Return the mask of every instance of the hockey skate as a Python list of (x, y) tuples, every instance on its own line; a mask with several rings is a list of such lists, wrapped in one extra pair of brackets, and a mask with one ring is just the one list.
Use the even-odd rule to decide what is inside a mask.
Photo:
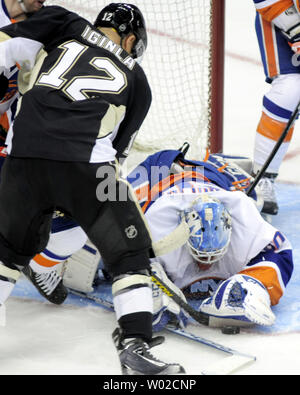
[(171, 375), (184, 374), (185, 372), (184, 368), (180, 365), (175, 363), (173, 364), (166, 363), (159, 360), (152, 355), (149, 349), (164, 342), (164, 336), (159, 336), (154, 338), (148, 343), (139, 338), (126, 339), (122, 339), (119, 328), (116, 328), (112, 335), (115, 344), (118, 351), (123, 375)]
[(260, 211), (264, 214), (276, 215), (278, 212), (278, 205), (275, 192), (274, 183), (277, 174), (265, 173), (264, 177), (259, 181), (258, 186), (261, 190), (263, 195), (264, 200), (264, 204), (262, 210)]
[(68, 289), (64, 286), (62, 277), (60, 277), (55, 269), (49, 272), (42, 273), (38, 273), (31, 268), (29, 264), (22, 270), (25, 275), (32, 283), (42, 296), (52, 303), (58, 305), (64, 302), (68, 295)]

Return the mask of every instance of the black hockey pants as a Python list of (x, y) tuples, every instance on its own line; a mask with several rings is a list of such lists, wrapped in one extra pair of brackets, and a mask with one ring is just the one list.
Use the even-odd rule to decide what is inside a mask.
[(151, 246), (151, 240), (143, 218), (135, 200), (128, 198), (131, 194), (128, 184), (116, 179), (115, 165), (109, 163), (95, 164), (79, 162), (64, 162), (41, 159), (7, 157), (2, 170), (0, 188), (0, 260), (8, 266), (12, 264), (21, 265), (26, 265), (34, 255), (44, 250), (48, 241), (53, 211), (59, 210), (71, 216), (83, 229), (98, 249), (104, 261), (107, 271), (116, 274), (149, 268), (149, 253)]

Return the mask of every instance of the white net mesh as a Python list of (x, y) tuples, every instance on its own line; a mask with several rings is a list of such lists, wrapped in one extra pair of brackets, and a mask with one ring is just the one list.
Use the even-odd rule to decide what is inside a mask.
[[(186, 157), (203, 156), (206, 148), (209, 144), (210, 104), (210, 53), (211, 21), (211, 0), (136, 0), (131, 2), (140, 8), (145, 18), (148, 32), (148, 47), (142, 65), (148, 78), (152, 90), (153, 100), (150, 110), (138, 134), (132, 151), (129, 157), (129, 166), (136, 164), (150, 153), (166, 148), (177, 149), (187, 140), (191, 146)], [(78, 13), (93, 23), (102, 8), (109, 3), (118, 1), (92, 0), (58, 0), (56, 1), (47, 1), (47, 5), (54, 4), (63, 6)]]

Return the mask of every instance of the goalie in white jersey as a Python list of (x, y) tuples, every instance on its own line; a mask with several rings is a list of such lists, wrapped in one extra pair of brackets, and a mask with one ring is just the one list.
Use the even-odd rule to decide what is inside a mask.
[[(271, 306), (277, 304), (282, 296), (293, 272), (293, 263), (291, 245), (284, 235), (261, 217), (259, 209), (263, 206), (254, 190), (250, 198), (244, 193), (250, 185), (250, 176), (237, 165), (238, 158), (223, 157), (219, 155), (211, 155), (203, 162), (186, 161), (181, 152), (166, 150), (150, 156), (128, 176), (128, 180), (132, 185), (148, 223), (151, 233), (156, 257), (152, 259), (151, 270), (179, 295), (205, 314), (209, 315), (210, 325), (216, 326), (237, 325), (272, 325), (275, 319)], [(68, 266), (65, 279), (68, 287), (88, 293), (93, 291), (93, 275), (97, 272), (93, 252), (88, 260), (88, 249), (84, 249)], [(153, 328), (159, 332), (169, 321), (184, 326), (187, 322), (187, 317), (184, 311), (155, 285), (153, 285), (154, 315)]]
[[(255, 192), (250, 199), (244, 192), (249, 185), (250, 178), (229, 158), (224, 158), (219, 155), (210, 155), (205, 162), (193, 162), (185, 160), (178, 151), (163, 151), (151, 156), (129, 175), (129, 180), (133, 185), (150, 228), (154, 245), (161, 246), (169, 251), (155, 258), (151, 268), (165, 281), (171, 280), (175, 286), (174, 290), (186, 296), (189, 301), (198, 299), (201, 303), (199, 310), (215, 318), (211, 322), (218, 326), (235, 323), (239, 326), (251, 324), (272, 325), (275, 319), (271, 306), (278, 303), (293, 272), (293, 263), (291, 245), (285, 236), (262, 218), (256, 204), (257, 197)], [(184, 324), (183, 313), (176, 305), (157, 290), (153, 294), (156, 313), (155, 327), (160, 330), (160, 324), (166, 325), (167, 310), (173, 312)], [(171, 173), (176, 162), (176, 174)], [(177, 248), (173, 246), (177, 242)]]

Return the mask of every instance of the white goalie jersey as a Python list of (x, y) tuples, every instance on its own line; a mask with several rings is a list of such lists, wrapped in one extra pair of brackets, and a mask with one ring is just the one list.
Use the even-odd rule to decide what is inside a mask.
[(242, 191), (231, 192), (223, 190), (215, 185), (204, 183), (187, 181), (179, 189), (178, 185), (171, 187), (163, 193), (163, 195), (156, 200), (146, 212), (146, 216), (152, 235), (153, 241), (156, 242), (169, 234), (179, 225), (180, 217), (179, 213), (190, 205), (193, 200), (200, 194), (209, 192), (210, 195), (215, 197), (223, 203), (230, 213), (232, 217), (232, 232), (231, 241), (227, 252), (223, 258), (208, 269), (204, 271), (200, 269), (193, 259), (186, 245), (159, 257), (158, 260), (164, 267), (169, 276), (178, 287), (182, 288), (200, 279), (209, 278), (225, 279), (245, 269), (249, 261), (260, 253), (276, 236), (278, 232), (274, 227), (262, 219), (253, 201), (246, 196)]
[[(285, 236), (261, 217), (257, 204), (257, 199), (254, 194), (249, 196), (244, 193), (249, 185), (249, 179), (238, 167), (230, 162), (231, 158), (227, 158), (231, 164), (225, 172), (219, 157), (212, 154), (207, 161), (202, 162), (182, 160), (179, 151), (166, 151), (159, 152), (149, 157), (136, 169), (128, 176), (148, 223), (152, 237), (156, 260), (162, 265), (166, 273), (176, 286), (183, 290), (187, 297), (196, 298), (203, 293), (207, 294), (212, 283), (216, 284), (217, 280), (226, 280), (237, 274), (242, 274), (252, 277), (261, 282), (268, 291), (272, 305), (276, 305), (282, 296), (293, 272), (293, 262), (291, 245)], [(230, 214), (232, 230), (230, 242), (226, 254), (217, 262), (204, 268), (192, 256), (186, 242), (190, 233), (184, 228), (180, 213), (191, 205), (201, 194), (208, 194), (222, 203)], [(181, 161), (184, 171), (172, 173), (169, 169), (178, 157)], [(162, 248), (167, 245), (173, 248)]]

